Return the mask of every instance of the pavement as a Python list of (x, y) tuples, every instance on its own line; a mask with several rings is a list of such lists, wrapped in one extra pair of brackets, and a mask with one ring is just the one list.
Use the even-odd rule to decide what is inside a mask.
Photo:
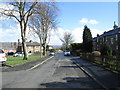
[(87, 74), (98, 83), (103, 87), (106, 88), (110, 88), (108, 89), (112, 88), (113, 90), (113, 88), (117, 90), (120, 90), (120, 74), (115, 73), (102, 67), (101, 66), (90, 62), (86, 60), (80, 59), (79, 57), (75, 57), (71, 59), (76, 65), (77, 65)]
[(45, 56), (45, 57), (38, 59), (34, 61), (29, 62), (22, 64), (11, 67), (12, 66), (3, 66), (2, 68), (2, 72), (8, 72), (15, 71), (26, 70), (30, 69), (39, 63), (43, 62), (44, 60), (50, 58), (52, 56)]

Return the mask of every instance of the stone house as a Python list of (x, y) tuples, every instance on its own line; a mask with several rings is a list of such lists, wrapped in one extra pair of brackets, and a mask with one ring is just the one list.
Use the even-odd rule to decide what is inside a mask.
[[(19, 39), (18, 42), (0, 42), (0, 49), (2, 49), (5, 53), (14, 52), (12, 53), (18, 52), (22, 52), (22, 44)], [(27, 50), (28, 53), (32, 53), (31, 54), (40, 52), (40, 44), (37, 42), (32, 42), (31, 40), (28, 42), (26, 42)]]
[(114, 24), (114, 26), (112, 30), (105, 32), (101, 35), (97, 35), (97, 37), (93, 38), (93, 51), (100, 51), (103, 44), (107, 42), (107, 44), (108, 42), (111, 47), (113, 52), (113, 54), (118, 55), (120, 55), (120, 27), (119, 27)]
[[(31, 40), (28, 42), (26, 42), (27, 51), (29, 54), (38, 53), (40, 52), (40, 44), (38, 42), (34, 42)], [(17, 52), (22, 52), (22, 44), (18, 39), (18, 43)]]

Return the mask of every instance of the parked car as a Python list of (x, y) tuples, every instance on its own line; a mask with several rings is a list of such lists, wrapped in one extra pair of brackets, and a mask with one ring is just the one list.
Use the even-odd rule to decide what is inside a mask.
[(7, 57), (7, 56), (1, 48), (0, 51), (0, 65), (4, 65), (6, 63)]
[(13, 52), (8, 52), (7, 55), (12, 55), (16, 53)]
[(13, 54), (13, 57), (17, 57), (24, 56), (24, 54), (20, 52)]
[(64, 53), (64, 56), (70, 56), (71, 55), (70, 51), (66, 50)]
[(54, 56), (55, 54), (55, 52), (54, 51), (50, 51), (50, 54), (48, 54)]

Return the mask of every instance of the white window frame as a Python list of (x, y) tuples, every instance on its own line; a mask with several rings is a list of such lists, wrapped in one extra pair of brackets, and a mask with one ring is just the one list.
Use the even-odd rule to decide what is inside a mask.
[(118, 45), (116, 45), (116, 50), (118, 50)]
[(113, 38), (111, 38), (111, 44), (113, 44)]
[(116, 33), (116, 42), (118, 39), (118, 35)]

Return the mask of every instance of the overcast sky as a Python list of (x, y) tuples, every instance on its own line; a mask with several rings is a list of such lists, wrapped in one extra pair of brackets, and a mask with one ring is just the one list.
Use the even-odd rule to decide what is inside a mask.
[[(82, 42), (82, 36), (84, 25), (87, 25), (90, 29), (92, 33), (93, 38), (94, 37), (98, 34), (101, 34), (105, 31), (109, 31), (108, 30), (112, 29), (114, 21), (116, 21), (116, 25), (118, 22), (118, 2), (57, 2), (58, 8), (59, 6), (60, 11), (58, 14), (58, 19), (57, 17), (59, 24), (58, 22), (58, 27), (56, 30), (52, 31), (51, 36), (51, 40), (49, 44), (52, 45), (61, 45), (62, 43), (59, 39), (59, 37), (63, 37), (63, 33), (66, 31), (71, 32), (74, 38), (74, 41), (79, 43)], [(20, 35), (20, 31), (19, 24), (14, 22), (12, 21), (14, 20), (5, 19), (7, 18), (0, 17), (0, 41), (10, 42), (14, 42), (21, 38)], [(31, 38), (33, 41), (37, 41), (38, 40), (37, 37), (33, 37), (30, 35), (28, 35), (28, 42)], [(4, 3), (3, 5), (1, 2), (0, 7), (6, 7)]]

